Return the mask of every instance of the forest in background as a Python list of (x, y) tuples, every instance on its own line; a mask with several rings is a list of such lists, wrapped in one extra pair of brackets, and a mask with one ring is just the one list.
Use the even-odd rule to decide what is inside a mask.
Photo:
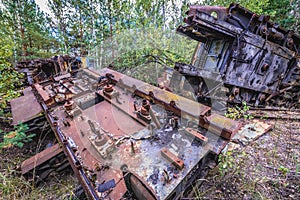
[[(191, 4), (228, 6), (232, 1), (226, 0), (202, 0), (198, 1), (184, 0), (131, 0), (127, 1), (113, 0), (45, 0), (45, 4), (47, 4), (51, 15), (42, 11), (34, 0), (0, 0), (0, 23), (1, 44), (8, 44), (7, 50), (12, 51), (10, 57), (10, 61), (16, 61), (33, 58), (48, 57), (59, 54), (74, 54), (83, 56), (93, 52), (94, 48), (110, 43), (110, 50), (111, 52), (120, 50), (117, 48), (125, 48), (123, 44), (125, 40), (131, 39), (133, 45), (139, 42), (135, 40), (141, 31), (146, 36), (157, 34), (153, 38), (149, 37), (149, 43), (155, 43), (152, 48), (161, 49), (160, 42), (166, 47), (175, 41), (164, 41), (161, 37), (165, 35), (167, 39), (170, 33), (174, 33), (178, 25), (181, 24), (185, 13)], [(299, 31), (299, 0), (250, 0), (244, 1), (238, 0), (234, 3), (239, 3), (250, 10), (259, 14), (270, 15), (272, 20), (277, 23), (288, 29)], [(135, 51), (131, 48), (126, 51)], [(179, 51), (178, 56), (182, 56)], [(115, 55), (112, 56), (117, 59)]]
[[(195, 47), (196, 42), (176, 34), (176, 27), (181, 24), (190, 4), (230, 6), (231, 0), (202, 0), (198, 1), (186, 0), (130, 0), (126, 1), (112, 0), (45, 0), (51, 14), (43, 12), (34, 0), (0, 0), (0, 7), (0, 84), (1, 108), (5, 108), (7, 101), (19, 95), (15, 90), (20, 84), (20, 75), (14, 71), (13, 66), (18, 61), (36, 58), (45, 58), (60, 54), (67, 54), (77, 56), (89, 56), (98, 66), (105, 67), (112, 63), (115, 68), (124, 70), (131, 68), (135, 71), (142, 70), (151, 71), (158, 63), (169, 66), (173, 66), (174, 62), (189, 62)], [(283, 27), (299, 32), (299, 14), (300, 0), (249, 0), (245, 1), (237, 0), (241, 5), (258, 14), (270, 15), (272, 21), (279, 23)]]

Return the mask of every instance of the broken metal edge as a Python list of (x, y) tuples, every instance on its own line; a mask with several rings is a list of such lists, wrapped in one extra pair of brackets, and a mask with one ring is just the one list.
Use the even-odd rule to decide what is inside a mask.
[(64, 142), (66, 139), (65, 137), (58, 126), (57, 127), (57, 122), (56, 122), (48, 111), (48, 107), (47, 106), (44, 102), (40, 102), (44, 111), (46, 117), (48, 121), (51, 125), (51, 128), (55, 134), (56, 137), (62, 146), (64, 152), (67, 157), (72, 168), (78, 179), (85, 191), (89, 199), (99, 200), (99, 198), (95, 191), (95, 190), (91, 183), (85, 174), (82, 168), (81, 164), (74, 154), (69, 144)]

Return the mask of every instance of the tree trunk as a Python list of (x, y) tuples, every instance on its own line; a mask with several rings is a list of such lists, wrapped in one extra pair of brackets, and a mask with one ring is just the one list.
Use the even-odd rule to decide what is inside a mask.
[(21, 37), (22, 49), (22, 56), (24, 56), (24, 59), (27, 55), (27, 45), (25, 41), (25, 30), (22, 24), (20, 26)]

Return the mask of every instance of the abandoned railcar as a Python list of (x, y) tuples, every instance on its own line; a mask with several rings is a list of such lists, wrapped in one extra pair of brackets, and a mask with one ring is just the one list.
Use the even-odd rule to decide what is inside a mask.
[[(291, 30), (287, 30), (281, 27), (276, 23), (270, 21), (268, 16), (262, 15), (258, 15), (244, 8), (237, 4), (231, 4), (228, 8), (213, 6), (191, 6), (184, 21), (185, 25), (178, 27), (177, 32), (200, 42), (196, 49), (191, 64), (177, 63), (174, 68), (181, 74), (185, 76), (188, 82), (192, 87), (199, 102), (210, 103), (215, 99), (231, 103), (240, 103), (244, 101), (254, 107), (274, 107), (299, 108), (300, 104), (300, 62), (299, 58), (300, 44), (300, 37)], [(180, 76), (173, 78), (173, 84), (176, 85), (181, 81)]]

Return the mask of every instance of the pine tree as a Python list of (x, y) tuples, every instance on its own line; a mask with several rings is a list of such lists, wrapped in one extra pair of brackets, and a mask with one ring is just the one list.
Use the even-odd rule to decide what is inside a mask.
[(51, 54), (50, 50), (53, 43), (53, 39), (49, 30), (48, 22), (49, 18), (42, 12), (36, 4), (34, 0), (17, 0), (13, 1), (9, 0), (3, 0), (2, 3), (3, 7), (1, 8), (0, 17), (2, 22), (8, 25), (11, 30), (8, 34), (10, 34), (14, 41), (14, 50), (16, 59), (27, 59), (37, 57), (46, 57)]

